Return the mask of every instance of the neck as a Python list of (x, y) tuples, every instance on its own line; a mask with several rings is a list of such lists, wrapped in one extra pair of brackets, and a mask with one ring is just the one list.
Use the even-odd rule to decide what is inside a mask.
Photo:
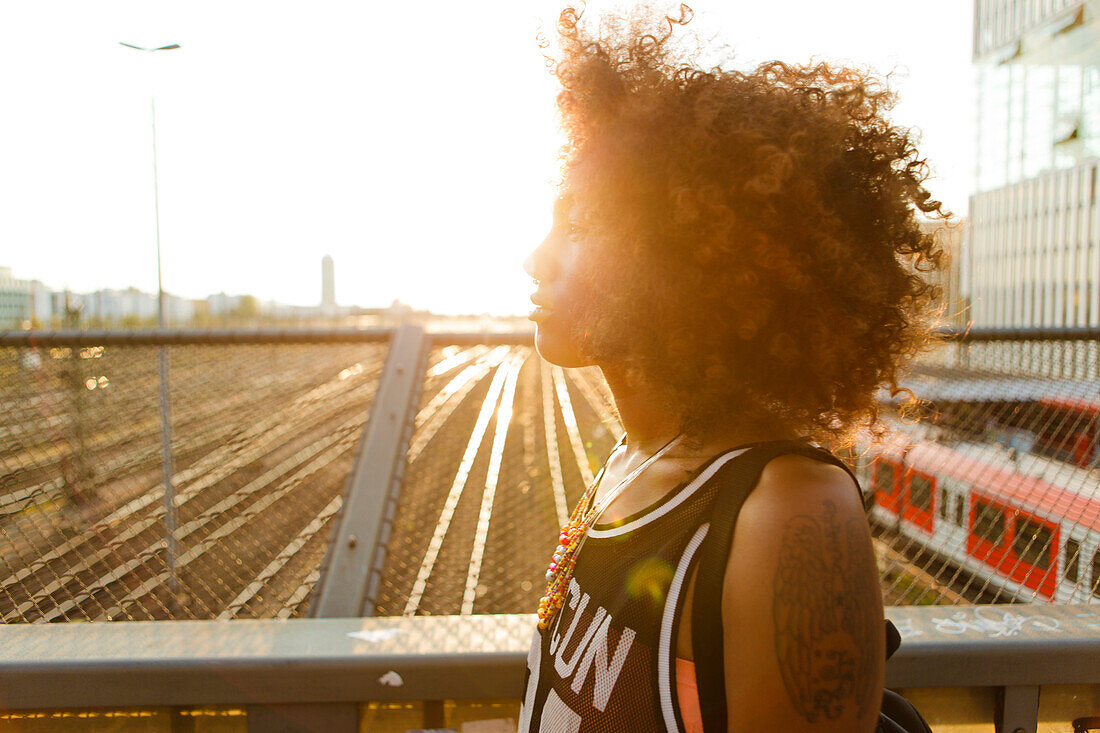
[[(616, 407), (626, 433), (627, 455), (652, 455), (681, 432), (681, 414), (670, 407), (671, 401), (642, 379), (628, 377), (624, 371), (602, 368), (605, 379), (613, 395)], [(685, 440), (673, 447), (672, 455), (695, 453), (709, 455), (722, 449), (745, 443), (767, 440), (793, 439), (798, 436), (797, 432), (779, 424), (753, 425), (738, 423), (731, 417), (730, 422), (717, 428), (708, 435), (696, 436), (689, 445)]]
[(603, 374), (612, 393), (619, 416), (626, 433), (627, 452), (653, 454), (681, 432), (679, 416), (669, 409), (658, 391), (620, 371), (604, 368)]

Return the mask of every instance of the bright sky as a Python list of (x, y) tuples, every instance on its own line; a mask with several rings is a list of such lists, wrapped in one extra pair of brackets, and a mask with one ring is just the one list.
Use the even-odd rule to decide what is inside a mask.
[[(548, 227), (558, 145), (553, 103), (555, 87), (535, 40), (540, 26), (549, 34), (562, 3), (489, 0), (473, 4), (445, 0), (407, 3), (238, 1), (110, 2), (40, 0), (0, 5), (0, 99), (0, 264), (56, 289), (157, 288), (149, 93), (155, 89), (164, 287), (194, 299), (221, 291), (301, 304), (320, 302), (320, 257), (329, 253), (335, 260), (337, 301), (344, 305), (384, 306), (394, 299), (439, 312), (525, 313), (532, 286), (520, 265)], [(732, 46), (736, 67), (769, 58), (803, 62), (812, 56), (896, 72), (896, 121), (923, 131), (922, 149), (936, 172), (933, 191), (958, 213), (964, 213), (972, 180), (971, 2), (931, 0), (918, 5), (870, 0), (697, 0), (695, 30)], [(119, 46), (119, 41), (150, 47), (179, 42), (182, 49), (148, 54)], [(590, 13), (609, 6), (593, 1)]]

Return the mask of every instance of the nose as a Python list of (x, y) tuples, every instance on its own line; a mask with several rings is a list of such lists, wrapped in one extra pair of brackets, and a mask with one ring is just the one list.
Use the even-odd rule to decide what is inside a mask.
[(526, 273), (534, 279), (541, 281), (551, 279), (555, 272), (555, 266), (556, 260), (553, 249), (553, 234), (549, 234), (526, 258), (523, 265)]

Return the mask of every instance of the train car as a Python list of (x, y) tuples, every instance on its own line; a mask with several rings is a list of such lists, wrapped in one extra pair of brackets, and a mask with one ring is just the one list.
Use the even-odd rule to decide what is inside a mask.
[(1050, 397), (1039, 400), (1039, 404), (1049, 417), (1041, 425), (1036, 438), (1036, 449), (1077, 466), (1087, 468), (1100, 465), (1100, 445), (1098, 441), (1098, 429), (1100, 425), (1100, 402), (1095, 400), (1065, 397)]
[(1100, 592), (1094, 589), (1100, 579), (1100, 503), (1089, 495), (970, 456), (955, 448), (929, 441), (887, 444), (858, 464), (871, 516), (910, 540), (960, 566), (992, 586), (1023, 601), (1091, 602)]

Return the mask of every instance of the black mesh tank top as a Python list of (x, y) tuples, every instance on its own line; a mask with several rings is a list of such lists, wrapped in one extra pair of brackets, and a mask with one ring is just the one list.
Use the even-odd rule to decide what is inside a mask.
[(615, 525), (594, 525), (583, 543), (562, 609), (545, 632), (536, 628), (529, 659), (519, 730), (523, 733), (622, 733), (626, 731), (683, 731), (676, 694), (675, 664), (677, 632), (693, 558), (708, 529), (707, 516), (719, 485), (709, 480), (728, 462), (749, 449), (746, 445), (719, 455), (695, 470), (693, 477), (666, 494), (659, 502)]

